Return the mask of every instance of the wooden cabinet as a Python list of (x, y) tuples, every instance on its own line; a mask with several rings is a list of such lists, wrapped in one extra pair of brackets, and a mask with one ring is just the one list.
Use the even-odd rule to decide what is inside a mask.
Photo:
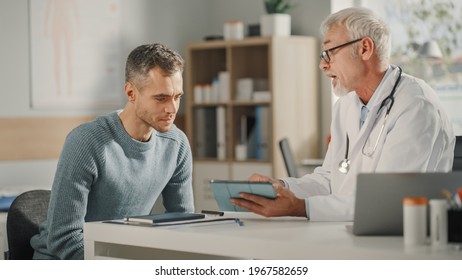
[(235, 41), (221, 41), (201, 42), (189, 44), (186, 51), (186, 82), (185, 86), (186, 106), (186, 131), (192, 147), (194, 160), (194, 183), (196, 202), (196, 208), (214, 207), (213, 196), (208, 188), (208, 179), (228, 179), (243, 180), (255, 172), (278, 178), (287, 176), (278, 143), (283, 137), (289, 138), (297, 161), (307, 158), (318, 158), (320, 154), (319, 85), (319, 45), (314, 37), (291, 36), (289, 37), (258, 37)]

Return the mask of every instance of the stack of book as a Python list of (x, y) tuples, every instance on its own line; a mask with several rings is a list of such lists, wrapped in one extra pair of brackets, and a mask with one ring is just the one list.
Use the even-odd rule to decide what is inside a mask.
[(233, 218), (218, 218), (214, 215), (211, 216), (200, 213), (192, 213), (172, 212), (167, 213), (136, 216), (126, 217), (122, 223), (130, 225), (151, 226), (172, 226), (195, 225), (202, 225), (220, 223), (226, 222), (227, 223), (236, 223), (240, 225), (243, 225), (239, 219)]

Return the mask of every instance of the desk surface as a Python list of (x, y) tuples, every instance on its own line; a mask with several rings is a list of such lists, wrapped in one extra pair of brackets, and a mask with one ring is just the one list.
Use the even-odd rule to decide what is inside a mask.
[[(352, 223), (308, 222), (304, 219), (259, 219), (243, 218), (245, 226), (239, 226), (233, 223), (225, 224), (211, 224), (200, 226), (187, 226), (170, 228), (166, 227), (145, 227), (105, 223), (101, 222), (85, 223), (84, 229), (85, 241), (85, 259), (102, 258), (138, 258), (181, 259), (210, 258), (214, 256), (219, 259), (231, 258), (244, 259), (462, 259), (462, 251), (456, 249), (453, 244), (443, 248), (434, 248), (430, 246), (422, 246), (407, 248), (403, 245), (403, 238), (397, 236), (379, 237), (375, 236), (361, 237), (355, 236), (347, 231), (346, 226)], [(169, 255), (168, 252), (175, 252), (176, 256)], [(145, 250), (153, 249), (152, 253)], [(137, 251), (142, 252), (137, 256)], [(126, 249), (127, 254), (123, 253)]]

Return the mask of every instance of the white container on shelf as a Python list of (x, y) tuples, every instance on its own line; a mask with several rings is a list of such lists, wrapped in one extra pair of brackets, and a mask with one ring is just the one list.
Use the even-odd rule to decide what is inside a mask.
[(223, 34), (224, 40), (242, 40), (244, 37), (244, 25), (242, 21), (236, 20), (228, 20), (230, 21), (225, 21), (223, 27)]
[(198, 84), (194, 85), (194, 101), (195, 103), (199, 103), (203, 102), (203, 86), (201, 84)]
[(219, 85), (219, 87), (218, 100), (222, 102), (228, 102), (230, 97), (230, 76), (228, 71), (220, 71), (218, 75)]
[(237, 144), (235, 148), (235, 159), (239, 161), (242, 161), (247, 159), (247, 145), (245, 144)]
[(203, 94), (203, 102), (212, 102), (213, 98), (212, 93), (212, 88), (211, 84), (206, 84), (202, 86)]
[(254, 82), (252, 78), (241, 78), (236, 81), (236, 82), (237, 93), (236, 100), (247, 101), (251, 100), (254, 87)]

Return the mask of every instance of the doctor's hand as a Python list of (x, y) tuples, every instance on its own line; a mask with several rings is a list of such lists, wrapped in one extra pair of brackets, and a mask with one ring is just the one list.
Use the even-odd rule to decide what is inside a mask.
[(279, 186), (284, 187), (285, 185), (283, 181), (281, 180), (274, 179), (270, 177), (265, 176), (257, 173), (255, 173), (251, 175), (248, 180), (252, 182), (268, 182), (272, 183), (273, 188), (275, 188), (275, 189)]
[(235, 198), (231, 199), (231, 203), (236, 206), (243, 208), (247, 210), (266, 217), (287, 216), (295, 216), (306, 217), (305, 201), (296, 197), (292, 191), (278, 183), (275, 189), (277, 197), (274, 199), (270, 199), (260, 196), (247, 193), (240, 193), (240, 198)]

